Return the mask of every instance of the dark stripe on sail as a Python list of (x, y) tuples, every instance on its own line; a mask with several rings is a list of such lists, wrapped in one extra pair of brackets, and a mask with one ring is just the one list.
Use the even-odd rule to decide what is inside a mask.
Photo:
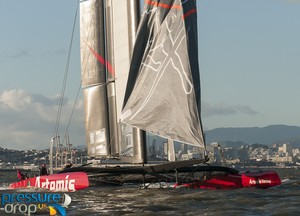
[(183, 19), (187, 18), (188, 17), (192, 14), (197, 13), (197, 10), (195, 8), (189, 11), (183, 15)]
[(181, 5), (172, 4), (172, 5), (164, 3), (160, 3), (156, 1), (149, 0), (145, 0), (145, 4), (146, 4), (158, 7), (170, 9), (172, 8), (179, 9), (183, 8), (181, 6)]

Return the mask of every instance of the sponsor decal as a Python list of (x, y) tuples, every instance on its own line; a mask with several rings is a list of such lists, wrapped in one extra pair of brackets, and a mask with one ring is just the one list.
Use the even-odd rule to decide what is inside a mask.
[(41, 177), (40, 176), (36, 177), (35, 186), (36, 187), (49, 189), (51, 191), (67, 191), (71, 192), (75, 191), (75, 179), (69, 179), (69, 175), (66, 175), (65, 179), (51, 180), (50, 181), (47, 177), (46, 180), (41, 181)]
[(249, 182), (250, 185), (263, 184), (271, 184), (271, 180), (265, 179), (260, 179), (254, 180), (256, 179), (250, 179)]
[(24, 215), (24, 214), (29, 216), (37, 212), (41, 211), (45, 211), (49, 212), (49, 215), (59, 215), (66, 216), (66, 209), (71, 202), (71, 198), (68, 194), (48, 193), (31, 193), (5, 193), (1, 195), (1, 210), (8, 214), (20, 214)]

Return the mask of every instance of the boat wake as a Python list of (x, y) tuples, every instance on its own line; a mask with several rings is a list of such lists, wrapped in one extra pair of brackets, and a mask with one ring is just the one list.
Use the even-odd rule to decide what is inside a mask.
[(26, 188), (22, 188), (12, 189), (19, 192), (49, 192), (49, 190), (45, 188), (32, 187), (28, 187)]
[(300, 180), (298, 179), (290, 179), (286, 178), (288, 179), (283, 179), (281, 180), (282, 184), (282, 186), (284, 186), (288, 188), (288, 187), (295, 186), (300, 186)]
[(287, 184), (293, 182), (293, 180), (287, 179), (282, 179), (281, 182), (283, 184)]
[(149, 189), (147, 188), (153, 189), (168, 188), (173, 188), (175, 187), (175, 183), (173, 182), (159, 182), (155, 183), (148, 183), (144, 185), (141, 185), (140, 188), (143, 189)]
[(5, 190), (9, 190), (9, 184), (5, 183), (4, 183), (0, 185), (0, 191)]

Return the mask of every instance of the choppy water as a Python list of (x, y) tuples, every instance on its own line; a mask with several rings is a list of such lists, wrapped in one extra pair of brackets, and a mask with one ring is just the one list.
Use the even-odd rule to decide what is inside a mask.
[[(84, 215), (88, 216), (93, 215), (168, 215), (245, 215), (300, 215), (300, 170), (290, 169), (276, 169), (284, 183), (280, 186), (263, 190), (250, 188), (245, 189), (225, 190), (183, 189), (185, 188), (175, 189), (141, 189), (134, 187), (105, 187), (107, 188), (93, 187), (72, 193), (67, 193), (72, 197), (72, 202), (67, 210), (67, 215)], [(16, 181), (15, 173), (0, 172), (0, 183), (1, 187), (0, 194), (7, 192), (7, 182), (11, 182)]]

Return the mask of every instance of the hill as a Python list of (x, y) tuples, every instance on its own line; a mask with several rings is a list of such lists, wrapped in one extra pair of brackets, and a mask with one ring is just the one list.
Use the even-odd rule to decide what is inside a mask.
[(265, 127), (255, 127), (233, 128), (219, 128), (211, 130), (205, 131), (206, 139), (206, 143), (217, 142), (224, 142), (226, 141), (243, 143), (250, 144), (256, 144), (254, 143), (269, 145), (275, 144), (289, 143), (296, 147), (300, 147), (300, 127), (295, 126), (279, 125), (272, 125)]

